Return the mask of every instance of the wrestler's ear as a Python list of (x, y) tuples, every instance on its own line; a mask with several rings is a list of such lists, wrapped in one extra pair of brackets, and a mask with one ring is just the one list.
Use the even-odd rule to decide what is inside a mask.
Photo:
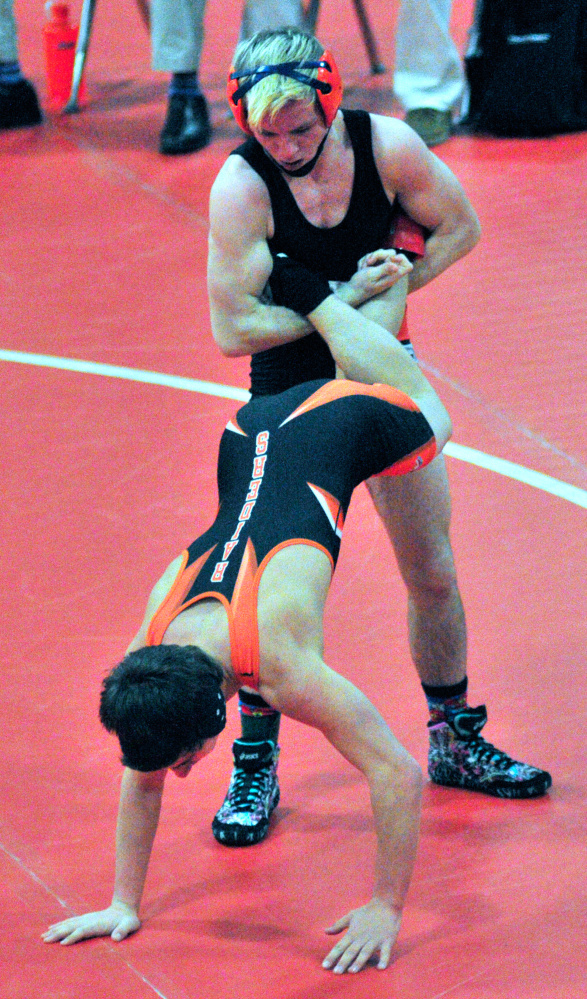
[(239, 80), (235, 73), (234, 66), (230, 67), (227, 82), (227, 97), (232, 112), (240, 128), (247, 134), (253, 134), (248, 124), (246, 107), (244, 103), (244, 97), (234, 98), (239, 88)]
[(343, 89), (342, 80), (336, 63), (331, 53), (327, 49), (320, 56), (317, 80), (326, 85), (323, 91), (321, 88), (317, 89), (317, 99), (323, 113), (326, 127), (330, 127), (336, 116), (342, 100)]

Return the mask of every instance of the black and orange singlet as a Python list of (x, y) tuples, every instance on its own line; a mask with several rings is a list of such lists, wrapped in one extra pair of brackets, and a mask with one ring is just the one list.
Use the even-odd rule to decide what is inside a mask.
[(389, 386), (320, 380), (298, 385), (280, 394), (253, 398), (229, 422), (221, 439), (218, 464), (219, 510), (213, 525), (184, 551), (181, 568), (168, 594), (151, 621), (146, 644), (160, 644), (171, 621), (186, 608), (210, 596), (222, 602), (228, 614), (233, 669), (244, 685), (258, 686), (258, 662), (257, 593), (262, 572), (275, 553), (291, 544), (308, 544), (325, 552), (335, 570), (343, 525), (354, 487), (376, 474), (403, 474), (429, 463), (437, 451), (431, 427), (410, 398)]

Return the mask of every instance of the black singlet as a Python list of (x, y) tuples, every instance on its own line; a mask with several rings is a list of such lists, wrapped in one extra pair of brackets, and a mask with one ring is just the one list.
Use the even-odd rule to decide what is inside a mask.
[(190, 605), (212, 596), (226, 607), (229, 623), (232, 665), (241, 682), (257, 684), (258, 671), (257, 591), (262, 573), (272, 557), (285, 546), (302, 543), (321, 549), (335, 568), (344, 521), (354, 487), (373, 474), (404, 474), (429, 462), (436, 454), (436, 444), (429, 424), (410, 397), (386, 385), (365, 385), (345, 380), (304, 383), (281, 394), (252, 399), (229, 422), (221, 440), (218, 463), (219, 510), (214, 524), (185, 550), (176, 579), (150, 623), (146, 644), (160, 644), (171, 621)]
[[(355, 273), (358, 259), (386, 243), (392, 224), (394, 208), (387, 197), (377, 170), (372, 148), (371, 123), (369, 113), (359, 110), (342, 110), (354, 155), (354, 175), (352, 192), (347, 214), (338, 225), (327, 228), (313, 226), (301, 212), (281, 171), (269, 158), (255, 139), (250, 138), (232, 152), (245, 159), (266, 184), (271, 202), (275, 231), (268, 244), (273, 253), (284, 253), (331, 280), (346, 281)], [(251, 365), (251, 391), (254, 396), (280, 392), (292, 386), (311, 379), (335, 377), (335, 366), (331, 354), (319, 334), (313, 333), (306, 337), (253, 355)]]

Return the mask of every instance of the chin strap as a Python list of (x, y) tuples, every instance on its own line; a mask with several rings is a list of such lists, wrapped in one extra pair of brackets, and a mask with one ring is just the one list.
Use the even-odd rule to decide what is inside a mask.
[(330, 132), (330, 128), (329, 128), (322, 140), (313, 158), (304, 166), (296, 170), (288, 170), (275, 161), (267, 152), (266, 154), (281, 172), (293, 177), (303, 177), (309, 174), (313, 169), (323, 150), (326, 141)]

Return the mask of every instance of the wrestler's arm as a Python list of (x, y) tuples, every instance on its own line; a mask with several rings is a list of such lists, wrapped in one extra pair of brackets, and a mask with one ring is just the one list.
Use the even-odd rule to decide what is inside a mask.
[[(215, 341), (226, 356), (238, 356), (256, 353), (300, 338), (312, 331), (312, 326), (295, 312), (262, 300), (263, 293), (272, 270), (273, 263), (268, 244), (271, 209), (267, 188), (261, 179), (240, 156), (230, 156), (220, 171), (211, 191), (208, 269), (208, 287), (212, 330)], [(336, 293), (351, 306), (356, 307), (387, 291), (411, 268), (406, 259), (397, 255), (391, 250), (381, 250), (379, 258), (371, 267), (358, 269), (351, 279), (340, 286)]]
[(109, 935), (115, 941), (120, 941), (140, 928), (139, 909), (153, 843), (157, 829), (165, 778), (167, 769), (144, 774), (125, 768), (122, 779), (116, 835), (116, 861), (114, 890), (111, 904), (107, 909), (75, 916), (50, 926), (43, 936), (45, 943), (57, 942), (68, 945), (90, 937)]
[(240, 156), (230, 156), (220, 171), (211, 191), (208, 269), (208, 286), (212, 331), (217, 344), (226, 356), (253, 354), (286, 342), (297, 340), (311, 332), (312, 326), (297, 314), (286, 308), (263, 303), (261, 297), (272, 269), (272, 259), (267, 242), (271, 209), (267, 190), (261, 179)]
[(137, 633), (132, 640), (126, 650), (126, 656), (132, 652), (144, 647), (146, 643), (149, 626), (153, 617), (164, 601), (177, 577), (183, 563), (183, 555), (179, 555), (170, 564), (154, 586), (150, 593), (142, 623)]
[[(122, 779), (117, 822), (115, 883), (112, 901), (107, 909), (72, 917), (50, 926), (43, 936), (44, 941), (71, 944), (90, 937), (108, 935), (118, 942), (140, 928), (138, 913), (152, 847), (157, 828), (166, 770), (148, 773), (141, 773), (125, 768)], [(169, 591), (182, 564), (182, 556), (178, 556), (168, 567), (151, 591), (143, 621), (140, 628), (127, 649), (127, 654), (145, 646), (150, 621)]]
[(347, 932), (331, 950), (322, 964), (338, 973), (359, 971), (373, 954), (379, 950), (378, 968), (385, 968), (398, 933), (404, 904), (416, 855), (420, 812), (421, 772), (417, 764), (396, 740), (386, 724), (369, 700), (351, 683), (328, 668), (319, 657), (310, 655), (304, 649), (304, 655), (293, 671), (272, 677), (269, 670), (265, 671), (269, 681), (262, 693), (275, 708), (303, 723), (319, 729), (339, 752), (364, 774), (369, 786), (377, 839), (374, 886), (371, 900), (337, 920), (326, 932), (331, 933)]
[(395, 338), (389, 336), (388, 331), (339, 300), (335, 295), (329, 295), (309, 315), (310, 320), (326, 341), (338, 366), (349, 379), (369, 384), (380, 383), (391, 385), (403, 392), (414, 400), (429, 423), (435, 436), (438, 452), (451, 436), (452, 427), (449, 415), (437, 394), (425, 377), (417, 364)]
[(416, 133), (398, 119), (372, 115), (373, 147), (376, 161), (383, 184), (391, 199), (396, 193), (400, 203), (409, 216), (432, 233), (426, 242), (426, 255), (416, 262), (409, 276), (409, 292), (421, 288), (474, 248), (480, 237), (480, 227), (476, 213), (459, 181), (446, 165), (428, 149)]

